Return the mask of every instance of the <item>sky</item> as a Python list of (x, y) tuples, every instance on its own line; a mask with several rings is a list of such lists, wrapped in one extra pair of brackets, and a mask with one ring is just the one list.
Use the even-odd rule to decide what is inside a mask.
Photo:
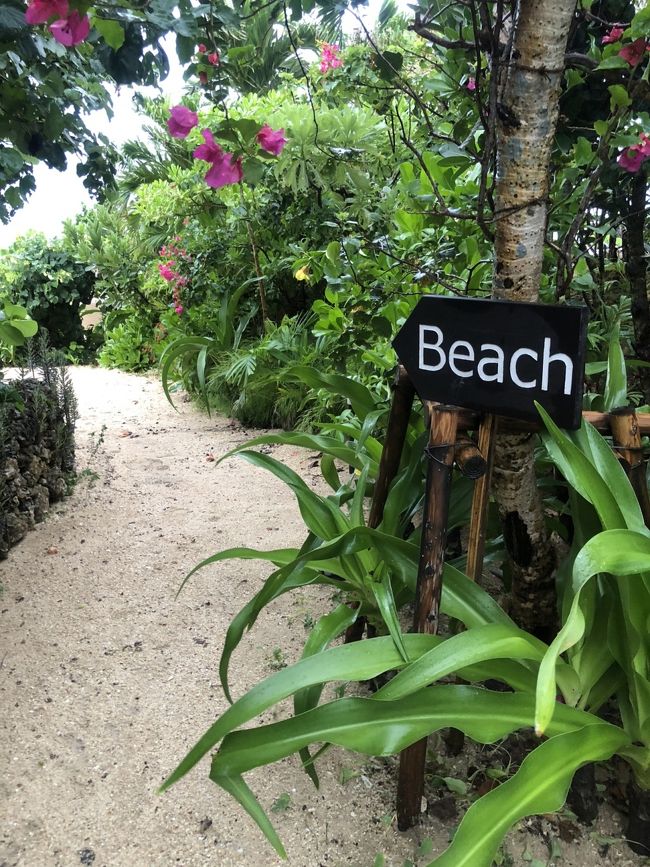
[[(69, 158), (67, 171), (61, 172), (49, 168), (43, 163), (38, 164), (34, 170), (36, 189), (24, 207), (20, 209), (7, 225), (0, 223), (0, 249), (7, 247), (19, 236), (30, 230), (40, 231), (50, 238), (59, 234), (65, 220), (72, 218), (86, 206), (94, 204), (76, 173), (77, 161)], [(120, 92), (112, 91), (114, 115), (110, 122), (104, 111), (93, 113), (87, 117), (87, 124), (92, 131), (105, 133), (113, 143), (119, 145), (128, 140), (138, 138), (144, 119), (135, 112), (132, 102), (133, 89), (122, 87)], [(163, 43), (169, 57), (171, 69), (167, 79), (161, 83), (162, 92), (173, 104), (181, 98), (184, 86), (182, 70), (177, 61), (173, 37), (168, 37)], [(376, 17), (380, 4), (379, 0), (370, 0), (364, 18), (367, 26), (371, 27)], [(349, 22), (344, 22), (344, 30), (350, 32), (358, 26), (351, 16)], [(142, 93), (153, 96), (160, 92), (154, 88), (141, 88)]]

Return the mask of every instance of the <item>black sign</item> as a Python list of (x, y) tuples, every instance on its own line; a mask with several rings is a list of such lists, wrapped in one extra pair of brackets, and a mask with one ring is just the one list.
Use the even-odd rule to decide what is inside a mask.
[(530, 420), (540, 419), (533, 402), (540, 402), (558, 425), (567, 429), (575, 429), (580, 426), (588, 311), (586, 307), (557, 306), (434, 296), (426, 296), (421, 299), (395, 339), (393, 345), (421, 398), (447, 404)]

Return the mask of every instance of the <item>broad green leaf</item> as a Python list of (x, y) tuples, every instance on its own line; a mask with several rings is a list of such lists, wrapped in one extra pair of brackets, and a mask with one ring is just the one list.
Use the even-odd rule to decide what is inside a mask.
[(180, 594), (188, 580), (198, 571), (214, 563), (229, 559), (260, 560), (268, 561), (277, 566), (286, 565), (294, 560), (299, 552), (296, 548), (277, 549), (266, 551), (243, 547), (238, 547), (224, 550), (205, 559), (195, 566), (184, 578), (177, 592), (176, 597)]
[[(560, 654), (576, 644), (584, 635), (585, 619), (581, 607), (581, 590), (594, 575), (604, 572), (619, 576), (637, 575), (650, 569), (650, 535), (627, 530), (611, 530), (600, 533), (587, 542), (576, 558), (573, 569), (573, 581), (574, 597), (571, 609), (562, 628), (550, 646), (540, 666), (538, 679), (535, 727), (539, 735), (545, 732), (556, 710), (555, 691), (555, 668)], [(639, 583), (644, 586), (640, 578)]]
[[(358, 614), (358, 609), (347, 605), (339, 605), (335, 610), (320, 618), (311, 631), (304, 646), (302, 658), (313, 656), (324, 651), (334, 639), (355, 622)], [(317, 706), (323, 687), (322, 683), (295, 692), (293, 700), (295, 717)], [(318, 788), (319, 783), (318, 778), (309, 750), (306, 746), (299, 753), (306, 772)]]
[(336, 537), (347, 529), (349, 525), (343, 513), (338, 506), (331, 501), (315, 493), (304, 481), (300, 476), (284, 464), (269, 455), (250, 451), (240, 451), (238, 455), (248, 462), (269, 471), (291, 488), (297, 499), (300, 512), (309, 530), (322, 539), (328, 539)]
[(608, 353), (607, 374), (604, 398), (604, 409), (607, 411), (627, 405), (627, 377), (625, 359), (619, 340), (619, 330), (617, 326), (611, 336)]
[(322, 388), (348, 399), (356, 415), (363, 421), (368, 413), (376, 409), (376, 400), (368, 388), (350, 378), (338, 374), (324, 373), (305, 366), (294, 366), (290, 372), (315, 390)]
[(92, 23), (95, 28), (100, 34), (104, 40), (114, 51), (118, 51), (124, 43), (125, 39), (124, 29), (117, 21), (93, 16)]
[(284, 432), (282, 433), (266, 434), (252, 439), (232, 449), (219, 459), (218, 464), (233, 456), (258, 445), (271, 444), (280, 444), (296, 446), (328, 454), (360, 470), (368, 465), (371, 477), (376, 477), (378, 470), (377, 463), (335, 437), (307, 434), (299, 432)]
[[(275, 762), (292, 754), (310, 743), (331, 743), (366, 755), (383, 756), (395, 754), (434, 731), (451, 726), (457, 727), (473, 740), (480, 743), (492, 743), (521, 728), (530, 727), (534, 711), (533, 695), (495, 692), (480, 688), (461, 685), (443, 685), (421, 689), (396, 701), (379, 702), (369, 698), (344, 698), (327, 703), (299, 716), (261, 726), (231, 732), (224, 740), (212, 763), (213, 771), (220, 776), (233, 776)], [(629, 740), (621, 729), (608, 725), (590, 714), (561, 705), (551, 729), (551, 736), (578, 730), (582, 733), (592, 728), (612, 730), (621, 745)]]
[[(622, 730), (608, 724), (593, 724), (577, 730), (555, 735), (528, 755), (514, 776), (476, 801), (469, 809), (457, 830), (449, 849), (429, 865), (437, 867), (491, 867), (496, 852), (507, 832), (516, 822), (529, 815), (557, 812), (565, 802), (569, 786), (576, 771), (585, 763), (606, 760), (627, 744), (628, 738)], [(593, 716), (594, 723), (600, 722)]]
[(549, 433), (541, 435), (549, 454), (569, 483), (586, 499), (594, 505), (605, 529), (613, 529), (625, 527), (626, 522), (616, 500), (615, 494), (607, 485), (590, 461), (563, 431), (559, 429), (544, 409), (537, 403), (535, 404)]
[[(268, 708), (297, 691), (316, 684), (340, 680), (344, 681), (367, 680), (389, 670), (402, 667), (404, 662), (390, 637), (382, 637), (332, 648), (301, 660), (294, 665), (284, 669), (257, 684), (226, 710), (199, 740), (162, 785), (161, 791), (167, 788), (187, 773), (203, 756), (217, 745), (230, 731), (243, 725)], [(404, 639), (409, 657), (413, 659), (437, 642), (435, 636), (419, 635), (407, 635)]]

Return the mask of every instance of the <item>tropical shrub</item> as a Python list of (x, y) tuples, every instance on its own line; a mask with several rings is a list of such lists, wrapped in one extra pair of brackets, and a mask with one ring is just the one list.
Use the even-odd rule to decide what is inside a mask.
[[(363, 526), (361, 506), (373, 462), (368, 454), (310, 437), (309, 445), (354, 462), (362, 469), (354, 493), (337, 490), (339, 503), (351, 494), (348, 509), (311, 491), (296, 475), (268, 456), (246, 450), (242, 456), (282, 477), (294, 489), (311, 535), (299, 551), (260, 551), (237, 549), (217, 554), (196, 568), (230, 557), (261, 557), (279, 566), (256, 596), (237, 616), (228, 630), (220, 670), (223, 686), (229, 699), (228, 662), (245, 629), (251, 627), (262, 607), (280, 594), (306, 584), (321, 583), (356, 594), (358, 606), (341, 605), (318, 622), (299, 662), (264, 680), (234, 702), (197, 743), (163, 785), (165, 789), (190, 770), (208, 751), (219, 745), (211, 765), (210, 778), (239, 801), (257, 823), (280, 855), (285, 854), (279, 838), (241, 774), (299, 751), (305, 770), (317, 784), (316, 755), (309, 753), (311, 744), (335, 744), (369, 755), (390, 755), (442, 727), (453, 726), (480, 743), (490, 743), (516, 730), (531, 727), (547, 738), (528, 756), (513, 777), (472, 804), (448, 848), (433, 864), (489, 866), (504, 835), (515, 822), (527, 815), (558, 810), (564, 802), (572, 776), (584, 763), (606, 760), (616, 753), (629, 762), (640, 784), (647, 788), (650, 756), (647, 725), (648, 663), (647, 613), (649, 604), (646, 572), (650, 569), (650, 538), (632, 488), (607, 443), (589, 424), (571, 436), (562, 433), (546, 415), (548, 452), (575, 490), (595, 511), (604, 529), (572, 553), (563, 602), (563, 627), (550, 646), (518, 629), (492, 598), (449, 564), (445, 565), (442, 610), (465, 625), (466, 631), (450, 637), (402, 634), (397, 616), (400, 601), (413, 592), (419, 547), (402, 537), (406, 491), (413, 482), (413, 467), (407, 467), (391, 489), (383, 523), (375, 531)], [(370, 698), (340, 698), (317, 705), (325, 682), (357, 683), (390, 672), (398, 673)], [(389, 635), (337, 647), (329, 644), (362, 613), (384, 623)], [(295, 717), (255, 728), (240, 728), (288, 696), (293, 696)], [(620, 714), (620, 725), (602, 721), (597, 712), (615, 698)], [(450, 673), (458, 674), (469, 686), (430, 686)], [(489, 679), (500, 680), (513, 692), (493, 692), (480, 684)], [(291, 441), (307, 445), (307, 439), (296, 434)]]

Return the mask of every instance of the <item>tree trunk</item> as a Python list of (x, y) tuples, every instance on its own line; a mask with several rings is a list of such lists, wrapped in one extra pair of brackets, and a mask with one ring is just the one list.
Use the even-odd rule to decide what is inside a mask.
[[(630, 283), (631, 309), (634, 331), (634, 349), (636, 357), (650, 363), (650, 304), (648, 296), (647, 275), (647, 265), (645, 255), (644, 234), (646, 215), (646, 197), (647, 181), (644, 173), (640, 171), (632, 180), (632, 189), (630, 203), (625, 220), (625, 229), (623, 237), (626, 272)], [(643, 390), (645, 402), (650, 402), (650, 368), (638, 368), (638, 383)]]
[[(546, 229), (550, 159), (559, 108), (559, 97), (569, 30), (576, 6), (575, 0), (521, 0), (515, 22), (510, 53), (502, 69), (500, 87), (502, 95), (497, 105), (497, 172), (495, 192), (495, 252), (494, 297), (531, 303), (538, 300)], [(494, 470), (494, 487), (504, 526), (505, 541), (511, 561), (513, 615), (522, 627), (547, 639), (554, 631), (556, 618), (554, 583), (555, 555), (545, 525), (541, 499), (536, 482), (533, 463), (534, 442), (529, 436), (506, 435), (499, 437)]]

